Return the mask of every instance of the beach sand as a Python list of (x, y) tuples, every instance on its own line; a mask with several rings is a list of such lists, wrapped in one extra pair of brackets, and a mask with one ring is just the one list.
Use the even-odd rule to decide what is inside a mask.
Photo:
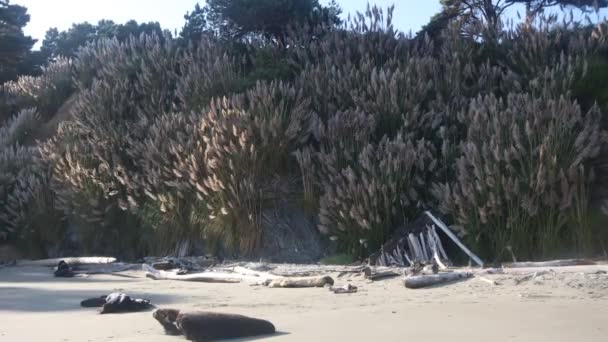
[(501, 285), (495, 286), (474, 278), (466, 281), (428, 289), (411, 290), (404, 288), (401, 277), (371, 283), (359, 276), (333, 276), (337, 285), (351, 283), (359, 288), (359, 293), (337, 295), (323, 288), (303, 289), (281, 289), (239, 284), (217, 284), (171, 281), (157, 281), (145, 278), (143, 271), (124, 272), (137, 278), (132, 279), (108, 275), (94, 275), (87, 278), (58, 279), (53, 277), (51, 268), (35, 267), (0, 267), (0, 341), (58, 341), (130, 341), (137, 342), (184, 341), (179, 337), (165, 336), (161, 327), (152, 317), (151, 312), (111, 315), (98, 315), (95, 309), (84, 309), (79, 306), (80, 300), (122, 290), (133, 297), (148, 298), (159, 307), (172, 307), (184, 310), (201, 310), (237, 313), (270, 320), (280, 333), (272, 337), (263, 337), (255, 340), (282, 341), (493, 341), (524, 341), (549, 342), (608, 341), (608, 275), (577, 272), (544, 275), (516, 286), (511, 275), (488, 275), (484, 277), (499, 281)]

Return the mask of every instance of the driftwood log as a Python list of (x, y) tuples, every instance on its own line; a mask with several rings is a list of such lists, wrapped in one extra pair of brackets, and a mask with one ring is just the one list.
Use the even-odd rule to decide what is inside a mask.
[(411, 289), (415, 289), (433, 286), (446, 283), (454, 282), (470, 278), (474, 274), (466, 272), (452, 272), (448, 273), (441, 273), (429, 275), (423, 275), (409, 276), (405, 278), (404, 283), (405, 287)]
[(246, 276), (228, 273), (220, 273), (208, 272), (193, 274), (179, 275), (171, 272), (161, 271), (156, 272), (147, 272), (145, 277), (155, 280), (165, 280), (188, 281), (195, 282), (218, 283), (239, 283), (245, 280), (257, 280), (257, 277)]
[(58, 265), (60, 261), (64, 261), (71, 266), (86, 265), (101, 264), (110, 264), (116, 262), (117, 260), (116, 258), (108, 257), (69, 257), (65, 258), (59, 258), (36, 260), (23, 260), (17, 261), (17, 266), (31, 266), (50, 267), (54, 267)]
[(284, 278), (276, 279), (272, 281), (268, 284), (268, 287), (275, 288), (302, 288), (319, 287), (323, 287), (326, 285), (333, 285), (334, 281), (331, 277), (327, 276), (321, 276), (317, 277), (288, 277)]
[(508, 268), (523, 268), (546, 267), (558, 267), (577, 266), (596, 265), (596, 263), (592, 261), (588, 260), (580, 259), (569, 259), (565, 260), (557, 260), (541, 262), (516, 262), (504, 264), (503, 267)]
[(194, 274), (179, 275), (172, 272), (160, 271), (156, 270), (148, 265), (144, 265), (143, 268), (146, 272), (146, 277), (156, 280), (171, 280), (199, 282), (218, 283), (233, 283), (248, 282), (275, 288), (293, 288), (316, 287), (323, 287), (326, 285), (333, 285), (334, 281), (331, 277), (327, 276), (299, 277), (283, 277), (264, 272), (259, 272), (240, 267), (234, 267), (234, 273), (221, 272), (206, 272)]
[(368, 267), (367, 267), (363, 270), (364, 278), (370, 280), (375, 281), (400, 276), (400, 274), (392, 270), (378, 271), (372, 270), (372, 268)]

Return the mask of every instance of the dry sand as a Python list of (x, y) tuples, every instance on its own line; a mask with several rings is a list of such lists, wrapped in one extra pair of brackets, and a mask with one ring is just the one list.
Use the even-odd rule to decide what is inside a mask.
[(0, 268), (0, 342), (23, 341), (129, 341), (138, 342), (183, 341), (180, 337), (164, 336), (162, 329), (149, 312), (99, 316), (94, 309), (79, 308), (80, 300), (121, 290), (135, 297), (149, 298), (158, 306), (197, 310), (208, 310), (244, 314), (273, 321), (280, 333), (273, 337), (266, 337), (256, 340), (285, 341), (543, 341), (553, 342), (608, 341), (608, 274), (582, 274), (575, 267), (573, 273), (542, 275), (535, 280), (515, 285), (512, 276), (492, 275), (485, 277), (499, 281), (502, 285), (494, 286), (474, 278), (463, 282), (429, 289), (406, 290), (399, 278), (369, 283), (359, 276), (334, 277), (338, 285), (350, 283), (359, 287), (357, 294), (337, 295), (323, 288), (307, 289), (280, 289), (252, 286), (245, 284), (211, 284), (153, 280), (145, 278), (142, 271), (126, 272), (139, 278), (133, 279), (104, 275), (95, 275), (88, 278), (56, 279), (49, 268), (19, 267)]

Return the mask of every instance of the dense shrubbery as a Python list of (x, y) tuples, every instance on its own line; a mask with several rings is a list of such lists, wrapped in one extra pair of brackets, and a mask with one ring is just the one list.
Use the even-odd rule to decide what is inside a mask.
[[(597, 29), (592, 36), (588, 30), (560, 26), (551, 21), (535, 27), (521, 27), (505, 32), (495, 41), (481, 41), (462, 36), (457, 26), (447, 29), (437, 41), (400, 35), (392, 28), (390, 12), (385, 19), (376, 7), (352, 21), (349, 29), (304, 30), (285, 38), (284, 45), (262, 40), (233, 44), (207, 37), (186, 47), (167, 37), (143, 36), (122, 41), (100, 40), (82, 49), (73, 64), (60, 60), (37, 80), (23, 79), (11, 86), (28, 99), (23, 105), (36, 106), (45, 118), (53, 112), (75, 88), (71, 120), (64, 122), (54, 137), (36, 149), (13, 144), (34, 121), (33, 111), (23, 113), (0, 130), (0, 156), (6, 160), (0, 167), (0, 203), (13, 203), (0, 213), (0, 232), (13, 241), (33, 239), (23, 232), (35, 233), (45, 244), (53, 229), (29, 223), (39, 214), (62, 212), (67, 222), (75, 223), (85, 252), (102, 252), (131, 257), (148, 253), (189, 253), (201, 242), (211, 249), (220, 247), (251, 257), (264, 249), (264, 215), (281, 200), (292, 199), (317, 217), (319, 230), (332, 239), (342, 252), (362, 256), (378, 248), (395, 229), (429, 208), (441, 208), (465, 234), (469, 242), (486, 257), (502, 258), (507, 247), (524, 258), (547, 257), (567, 250), (590, 254), (597, 248), (590, 222), (590, 192), (594, 179), (593, 165), (600, 148), (600, 123), (606, 107), (593, 106), (604, 97), (582, 98), (586, 70), (606, 64), (605, 39)], [(67, 76), (73, 68), (75, 84)]]

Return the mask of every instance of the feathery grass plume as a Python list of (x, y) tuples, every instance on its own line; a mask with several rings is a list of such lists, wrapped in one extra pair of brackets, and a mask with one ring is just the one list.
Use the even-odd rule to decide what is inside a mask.
[(10, 96), (15, 98), (16, 104), (19, 108), (36, 107), (43, 120), (51, 118), (74, 91), (74, 86), (72, 78), (72, 72), (73, 66), (71, 60), (64, 58), (60, 58), (43, 68), (41, 76), (21, 76), (17, 81), (6, 84), (6, 90)]
[(0, 149), (22, 144), (24, 141), (30, 139), (28, 138), (40, 123), (40, 119), (36, 110), (32, 108), (21, 110), (17, 115), (16, 115), (0, 126)]
[(63, 230), (62, 215), (53, 209), (53, 196), (49, 186), (51, 175), (50, 169), (41, 161), (38, 149), (34, 147), (25, 147), (21, 145), (27, 139), (33, 128), (40, 124), (36, 111), (32, 109), (22, 111), (0, 128), (0, 240), (7, 240), (11, 243), (21, 246), (24, 252), (32, 256), (45, 256), (49, 248), (61, 243)]
[(260, 83), (253, 89), (244, 94), (213, 101), (210, 111), (202, 120), (201, 127), (206, 145), (203, 162), (192, 159), (190, 171), (192, 183), (196, 185), (199, 194), (207, 200), (210, 222), (207, 230), (209, 234), (223, 237), (228, 247), (247, 255), (255, 254), (260, 248), (263, 235), (262, 222), (264, 211), (267, 207), (282, 197), (288, 196), (293, 191), (289, 179), (284, 177), (298, 168), (292, 153), (305, 144), (310, 136), (312, 115), (308, 101), (294, 88), (279, 82), (268, 83)]
[(133, 37), (122, 43), (115, 40), (100, 40), (82, 48), (74, 64), (77, 75), (78, 94), (73, 110), (73, 123), (64, 124), (58, 132), (55, 138), (43, 147), (45, 157), (53, 165), (55, 172), (54, 188), (59, 198), (59, 205), (69, 216), (82, 223), (82, 238), (87, 241), (88, 252), (129, 253), (134, 256), (149, 248), (149, 241), (141, 238), (144, 228), (135, 214), (144, 195), (144, 189), (137, 186), (142, 175), (139, 152), (133, 145), (133, 141), (140, 141), (146, 137), (155, 118), (172, 109), (175, 97), (174, 91), (177, 77), (176, 68), (177, 47), (172, 41), (155, 36)]
[[(426, 141), (411, 142), (399, 134), (393, 139), (383, 138), (378, 145), (369, 144), (361, 151), (352, 164), (342, 168), (327, 167), (328, 174), (324, 179), (323, 194), (320, 200), (320, 212), (319, 216), (321, 232), (336, 237), (341, 250), (356, 255), (364, 255), (379, 248), (386, 240), (397, 226), (420, 212), (424, 206), (420, 194), (425, 185), (422, 178), (425, 172), (433, 172), (429, 167), (429, 162), (432, 158)], [(329, 159), (321, 162), (331, 163)]]
[[(596, 107), (587, 113), (583, 113), (578, 105), (566, 99), (537, 98), (527, 94), (510, 94), (506, 100), (501, 100), (492, 95), (478, 98), (472, 101), (469, 109), (460, 114), (460, 121), (468, 127), (467, 137), (462, 146), (462, 154), (457, 163), (457, 177), (455, 182), (435, 188), (435, 193), (442, 197), (443, 210), (453, 214), (458, 224), (467, 228), (469, 242), (476, 244), (488, 257), (501, 258), (507, 246), (511, 246), (517, 256), (524, 258), (546, 257), (556, 254), (562, 247), (574, 247), (570, 232), (585, 228), (567, 224), (572, 211), (577, 187), (588, 186), (580, 183), (589, 176), (580, 177), (579, 171), (599, 152), (599, 113)], [(576, 208), (575, 212), (582, 213), (586, 208)], [(578, 206), (585, 206), (585, 202), (578, 200)]]
[(133, 157), (137, 158), (141, 174), (134, 185), (139, 191), (143, 191), (146, 197), (141, 200), (142, 204), (136, 211), (144, 225), (152, 227), (155, 232), (154, 245), (151, 250), (164, 255), (174, 254), (179, 250), (183, 253), (189, 253), (188, 248), (179, 248), (184, 245), (191, 246), (193, 242), (203, 240), (204, 225), (207, 221), (208, 211), (200, 196), (196, 196), (196, 189), (190, 185), (188, 170), (184, 168), (184, 162), (193, 156), (198, 149), (201, 140), (199, 128), (199, 115), (185, 115), (181, 113), (170, 113), (157, 117), (148, 131), (148, 136), (142, 140), (133, 140), (129, 142), (133, 149)]
[(201, 40), (195, 45), (190, 44), (182, 53), (179, 58), (179, 72), (180, 76), (176, 85), (176, 95), (179, 101), (179, 109), (184, 112), (203, 111), (208, 107), (212, 98), (216, 97), (229, 96), (232, 92), (244, 92), (246, 86), (244, 82), (247, 61), (245, 55), (240, 56), (231, 52), (228, 47), (211, 37), (203, 36)]

